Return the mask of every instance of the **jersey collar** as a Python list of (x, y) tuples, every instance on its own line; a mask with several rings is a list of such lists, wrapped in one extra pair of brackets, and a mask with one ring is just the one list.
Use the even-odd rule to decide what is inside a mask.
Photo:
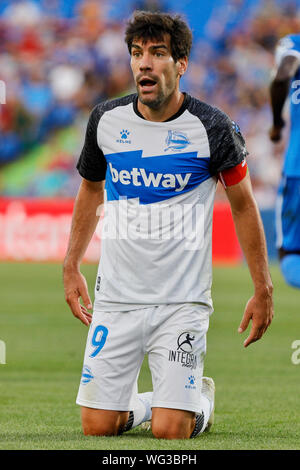
[[(176, 119), (184, 113), (184, 112), (187, 108), (191, 98), (187, 93), (183, 92), (184, 96), (184, 99), (182, 104), (180, 108), (176, 113), (166, 120), (161, 122), (167, 122), (172, 121)], [(138, 95), (136, 94), (133, 101), (133, 108), (136, 115), (145, 120), (146, 120), (143, 115), (139, 112), (138, 107)]]

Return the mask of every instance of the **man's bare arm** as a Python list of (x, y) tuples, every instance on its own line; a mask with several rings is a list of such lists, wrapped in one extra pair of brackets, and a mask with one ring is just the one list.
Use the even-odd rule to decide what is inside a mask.
[(299, 59), (294, 56), (290, 55), (283, 58), (278, 68), (275, 76), (270, 85), (270, 96), (273, 119), (273, 124), (269, 134), (272, 141), (277, 143), (281, 138), (281, 131), (285, 124), (282, 115), (284, 104), (289, 92), (290, 81), (295, 74), (299, 66)]
[(252, 324), (250, 334), (244, 342), (245, 347), (261, 338), (271, 322), (274, 314), (273, 309), (273, 301), (272, 296), (273, 290), (273, 286), (268, 266), (268, 261), (266, 245), (263, 227), (258, 208), (252, 192), (251, 184), (249, 174), (241, 182), (235, 185), (227, 187), (226, 192), (230, 203), (237, 234), (250, 271), (251, 276), (254, 286), (254, 295), (248, 302), (241, 322), (238, 330), (240, 333), (246, 330), (251, 318)]
[[(65, 298), (74, 316), (81, 320), (84, 324), (89, 325), (91, 321), (91, 315), (88, 311), (92, 306), (85, 278), (80, 271), (80, 265), (89, 243), (95, 231), (99, 218), (99, 213), (98, 208), (104, 201), (104, 181), (98, 182), (93, 182), (83, 179), (76, 198), (75, 203), (72, 220), (71, 230), (67, 252), (63, 266), (63, 276), (64, 282)], [(84, 306), (79, 303), (81, 296)]]

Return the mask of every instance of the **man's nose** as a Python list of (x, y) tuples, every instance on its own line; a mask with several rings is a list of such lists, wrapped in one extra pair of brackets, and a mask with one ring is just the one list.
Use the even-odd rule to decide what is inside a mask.
[(150, 55), (146, 53), (144, 53), (142, 58), (139, 65), (140, 65), (140, 69), (141, 71), (148, 70), (152, 70), (152, 60)]

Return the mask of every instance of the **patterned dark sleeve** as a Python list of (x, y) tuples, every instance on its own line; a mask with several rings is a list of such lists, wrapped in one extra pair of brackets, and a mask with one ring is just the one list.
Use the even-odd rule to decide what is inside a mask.
[(97, 105), (90, 114), (89, 120), (87, 126), (84, 145), (76, 167), (80, 175), (84, 178), (91, 181), (101, 181), (105, 179), (107, 163), (102, 151), (98, 145), (97, 138), (97, 129), (101, 113), (99, 104)]
[(212, 176), (216, 175), (221, 171), (232, 168), (242, 162), (248, 153), (246, 149), (244, 139), (237, 124), (233, 121), (223, 112), (219, 109), (197, 99), (191, 98), (188, 105), (189, 111), (200, 119), (206, 130), (209, 143), (210, 153), (210, 160), (209, 169)]
[(226, 115), (218, 110), (215, 116), (215, 122), (208, 133), (211, 151), (210, 162), (210, 171), (213, 176), (220, 172), (233, 167), (242, 162), (248, 154), (246, 148), (244, 139), (237, 124)]

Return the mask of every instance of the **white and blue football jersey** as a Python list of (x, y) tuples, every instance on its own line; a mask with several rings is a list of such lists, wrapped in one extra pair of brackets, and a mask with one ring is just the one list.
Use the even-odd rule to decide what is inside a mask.
[(129, 310), (148, 305), (194, 302), (206, 304), (212, 311), (211, 289), (212, 275), (211, 251), (212, 247), (212, 213), (218, 173), (242, 162), (246, 154), (245, 143), (237, 125), (222, 112), (186, 94), (181, 108), (173, 117), (164, 122), (146, 121), (137, 109), (137, 95), (133, 94), (122, 98), (96, 105), (89, 118), (84, 146), (77, 165), (78, 170), (82, 177), (91, 181), (105, 180), (106, 199), (102, 232), (102, 246), (96, 286), (94, 307), (98, 310)]
[[(299, 67), (291, 83), (289, 99), (290, 103), (290, 131), (289, 140), (284, 159), (283, 170), (284, 175), (290, 177), (300, 177), (300, 167), (299, 163), (300, 149), (300, 69)], [(281, 39), (276, 50), (276, 62), (278, 66), (284, 57), (289, 56), (293, 56), (299, 59), (299, 65), (300, 63), (300, 34), (296, 35), (288, 35)]]

